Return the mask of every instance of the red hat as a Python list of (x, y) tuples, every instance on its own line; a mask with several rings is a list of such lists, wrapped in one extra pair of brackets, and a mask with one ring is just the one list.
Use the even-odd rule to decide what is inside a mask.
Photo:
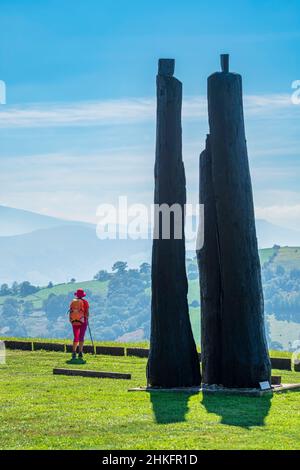
[(83, 289), (78, 289), (74, 294), (76, 297), (81, 298), (86, 296), (86, 294)]

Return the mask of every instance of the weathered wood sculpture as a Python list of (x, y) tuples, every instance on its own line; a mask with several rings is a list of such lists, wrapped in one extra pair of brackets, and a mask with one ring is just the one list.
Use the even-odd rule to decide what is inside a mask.
[[(199, 361), (190, 323), (187, 298), (188, 288), (185, 265), (184, 210), (186, 199), (185, 173), (182, 158), (182, 132), (181, 127), (182, 83), (173, 77), (175, 61), (170, 59), (160, 59), (157, 80), (157, 123), (155, 177), (155, 198), (156, 210), (152, 257), (152, 304), (150, 349), (147, 370), (148, 386), (169, 388), (174, 387), (196, 386), (201, 383)], [(181, 215), (178, 220), (178, 211), (171, 217), (170, 236), (165, 238), (162, 229), (162, 224), (169, 222), (163, 216), (159, 216), (158, 205), (167, 204), (169, 208), (174, 204), (181, 209)], [(182, 235), (177, 239), (178, 227)]]
[(221, 384), (226, 387), (258, 387), (260, 381), (270, 381), (271, 369), (264, 329), (264, 312), (260, 265), (256, 234), (252, 190), (245, 135), (242, 98), (242, 80), (240, 75), (229, 73), (229, 60), (228, 55), (221, 56), (222, 72), (213, 73), (208, 79), (208, 106), (210, 134), (207, 139), (205, 151), (200, 155), (200, 203), (204, 203), (204, 247), (197, 253), (200, 276), (201, 298), (202, 371), (203, 382), (209, 384)]

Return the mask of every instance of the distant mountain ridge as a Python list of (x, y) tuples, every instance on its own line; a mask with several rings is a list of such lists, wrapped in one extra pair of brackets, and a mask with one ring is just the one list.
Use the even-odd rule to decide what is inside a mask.
[[(0, 284), (28, 280), (33, 283), (43, 285), (51, 281), (56, 283), (69, 281), (73, 277), (79, 280), (90, 279), (100, 269), (110, 269), (115, 260), (124, 260), (134, 267), (145, 261), (150, 261), (152, 239), (102, 240), (97, 239), (95, 225), (82, 222), (70, 221), (9, 207), (0, 206)], [(271, 224), (264, 220), (256, 220), (259, 247), (272, 247), (274, 244), (296, 246), (300, 246), (300, 232), (294, 231)]]
[(266, 248), (271, 247), (275, 244), (282, 246), (300, 246), (300, 231), (294, 230), (276, 225), (269, 222), (263, 219), (256, 219), (256, 227), (258, 242), (260, 248)]
[(20, 235), (32, 232), (36, 230), (51, 228), (59, 226), (73, 225), (77, 225), (89, 227), (93, 227), (93, 224), (77, 221), (71, 221), (29, 211), (0, 205), (0, 236), (11, 236)]
[(56, 283), (65, 282), (74, 277), (79, 280), (91, 279), (100, 269), (110, 270), (114, 261), (123, 259), (135, 266), (148, 259), (147, 253), (150, 253), (150, 240), (101, 240), (96, 237), (95, 227), (72, 225), (61, 226), (38, 230), (26, 234), (9, 237), (0, 237), (0, 255), (1, 259), (0, 270), (0, 283), (27, 280), (35, 284), (43, 285), (51, 281)]

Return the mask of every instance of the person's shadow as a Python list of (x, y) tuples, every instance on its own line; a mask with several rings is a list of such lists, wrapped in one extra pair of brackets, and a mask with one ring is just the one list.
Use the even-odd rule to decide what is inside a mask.
[(265, 426), (265, 419), (269, 412), (271, 406), (272, 394), (267, 394), (261, 397), (255, 397), (239, 396), (204, 393), (203, 395), (202, 404), (208, 413), (213, 413), (221, 417), (221, 423), (233, 426), (237, 426), (245, 428), (249, 428), (253, 426)]
[(159, 424), (167, 424), (171, 423), (182, 422), (186, 420), (186, 416), (189, 410), (188, 402), (191, 396), (196, 393), (176, 392), (170, 392), (150, 391), (149, 393), (156, 422)]

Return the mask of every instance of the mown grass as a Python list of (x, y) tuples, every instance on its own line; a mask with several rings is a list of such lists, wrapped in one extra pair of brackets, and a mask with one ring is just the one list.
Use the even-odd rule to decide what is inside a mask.
[[(145, 359), (127, 357), (87, 356), (87, 364), (83, 368), (132, 373), (132, 381), (58, 376), (52, 374), (53, 367), (73, 367), (66, 364), (67, 355), (60, 353), (8, 351), (7, 365), (0, 366), (0, 428), (2, 449), (300, 449), (300, 427), (299, 392), (290, 392), (267, 397), (205, 396), (198, 394), (155, 392), (151, 394), (140, 392), (127, 392), (128, 388), (145, 384)], [(283, 376), (284, 382), (294, 383), (300, 380), (300, 373), (273, 371)]]

